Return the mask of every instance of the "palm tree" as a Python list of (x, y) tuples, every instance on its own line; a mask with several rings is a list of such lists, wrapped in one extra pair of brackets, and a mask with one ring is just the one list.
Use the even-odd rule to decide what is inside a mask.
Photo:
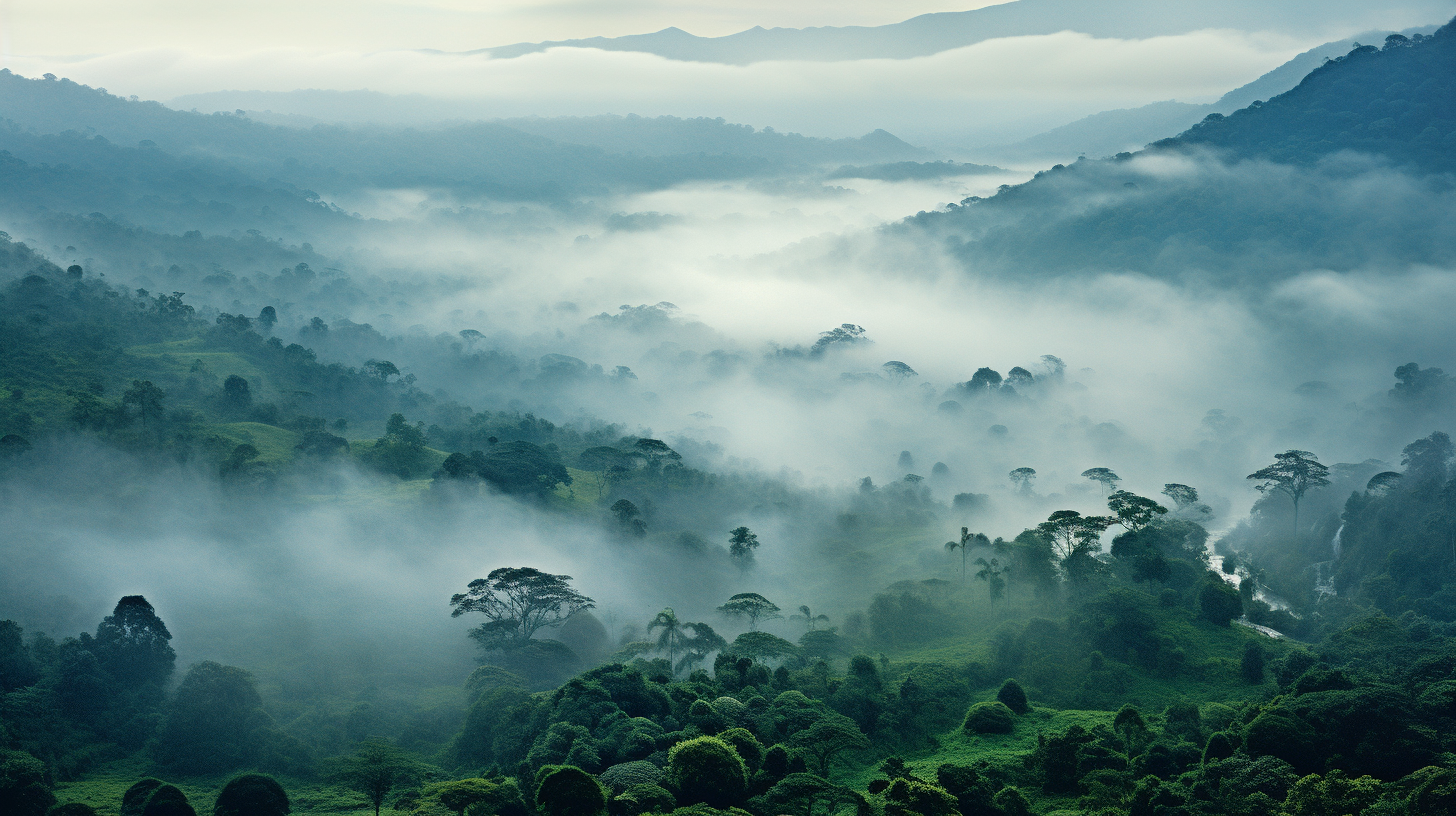
[(822, 614), (814, 615), (808, 605), (801, 605), (798, 609), (801, 614), (791, 616), (791, 620), (800, 621), (804, 621), (807, 627), (808, 631), (815, 631), (819, 623), (828, 623), (830, 619), (827, 615)]
[(686, 641), (685, 628), (688, 624), (682, 623), (671, 608), (666, 608), (657, 614), (648, 627), (648, 635), (651, 636), (654, 630), (661, 629), (661, 633), (657, 638), (657, 647), (668, 652), (669, 665), (672, 665), (676, 649)]
[(953, 553), (958, 548), (962, 554), (962, 572), (963, 584), (966, 579), (966, 561), (968, 549), (973, 546), (990, 546), (991, 542), (983, 533), (970, 534), (967, 527), (962, 527), (959, 541), (948, 541), (945, 545), (946, 550)]

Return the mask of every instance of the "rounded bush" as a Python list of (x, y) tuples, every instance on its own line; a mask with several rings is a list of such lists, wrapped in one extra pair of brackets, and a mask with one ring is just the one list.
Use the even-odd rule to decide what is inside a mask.
[(128, 788), (123, 795), (120, 811), (121, 816), (140, 816), (145, 806), (147, 801), (154, 792), (165, 784), (162, 780), (149, 777), (138, 781)]
[(196, 816), (196, 813), (181, 790), (170, 784), (165, 784), (156, 789), (147, 800), (141, 812), (141, 816)]
[(617, 794), (639, 785), (656, 785), (663, 779), (664, 771), (653, 763), (643, 760), (637, 760), (613, 765), (597, 776), (600, 783)]
[(963, 726), (966, 731), (983, 734), (990, 733), (1007, 734), (1014, 730), (1014, 715), (1011, 709), (1004, 703), (998, 701), (977, 703), (968, 710)]
[(666, 779), (668, 786), (676, 791), (680, 804), (705, 803), (716, 808), (726, 808), (741, 801), (746, 791), (747, 773), (745, 764), (733, 748), (722, 740), (715, 737), (701, 737), (678, 743), (669, 752)]
[(56, 801), (50, 789), (46, 766), (27, 752), (6, 750), (0, 747), (0, 812), (22, 816), (43, 816)]
[(269, 776), (261, 774), (244, 774), (229, 781), (219, 794), (213, 809), (214, 816), (287, 816), (291, 808), (286, 792), (276, 780)]
[(676, 800), (670, 792), (656, 784), (640, 784), (631, 787), (612, 800), (612, 813), (616, 816), (638, 816), (645, 813), (670, 813), (676, 808)]
[(717, 736), (734, 749), (743, 761), (747, 770), (750, 774), (756, 772), (762, 763), (765, 749), (756, 737), (749, 731), (743, 728), (732, 728)]
[(541, 775), (535, 798), (537, 810), (545, 816), (599, 816), (606, 808), (606, 796), (597, 780), (581, 769), (573, 766), (558, 766)]
[(1030, 708), (1027, 696), (1020, 684), (1014, 679), (1007, 679), (999, 689), (997, 695), (997, 700), (1019, 715), (1029, 713)]

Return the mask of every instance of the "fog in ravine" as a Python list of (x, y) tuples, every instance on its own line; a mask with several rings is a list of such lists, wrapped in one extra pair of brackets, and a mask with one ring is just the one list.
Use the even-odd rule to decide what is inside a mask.
[[(461, 175), (458, 184), (365, 166), (331, 175), (291, 156), (334, 131), (238, 111), (250, 134), (213, 151), (146, 137), (140, 125), (95, 120), (94, 131), (47, 137), (20, 123), (4, 138), (17, 157), (53, 168), (67, 137), (88, 150), (71, 171), (178, 156), (166, 179), (213, 173), (196, 205), (149, 206), (140, 194), (97, 214), (8, 205), (0, 227), (62, 268), (76, 264), (122, 291), (180, 292), (204, 319), (276, 309), (271, 335), (352, 368), (387, 359), (433, 402), (403, 412), (409, 423), (442, 424), (466, 411), (525, 412), (561, 427), (661, 440), (743, 503), (629, 497), (645, 508), (646, 537), (622, 536), (604, 510), (570, 516), (508, 494), (400, 487), (398, 480), (345, 460), (284, 474), (265, 489), (238, 489), (199, 463), (123, 451), (74, 436), (41, 441), (0, 481), (0, 616), (59, 638), (92, 627), (122, 595), (144, 594), (171, 627), (182, 665), (207, 658), (250, 667), (265, 684), (454, 686), (477, 664), (469, 619), (451, 619), (448, 598), (497, 566), (530, 566), (573, 577), (614, 643), (635, 639), (663, 606), (737, 634), (713, 609), (735, 592), (761, 592), (787, 610), (806, 604), (840, 621), (894, 582), (957, 577), (961, 561), (944, 549), (962, 527), (1010, 539), (1059, 508), (1105, 513), (1104, 490), (1081, 473), (1110, 467), (1129, 491), (1155, 497), (1167, 482), (1197, 487), (1215, 535), (1239, 523), (1258, 496), (1245, 477), (1287, 448), (1392, 471), (1409, 441), (1450, 426), (1451, 406), (1409, 406), (1390, 397), (1400, 365), (1455, 368), (1448, 324), (1456, 302), (1452, 185), (1361, 154), (1290, 164), (1218, 149), (1059, 164), (1009, 163), (894, 180), (895, 157), (793, 163), (748, 171), (632, 169), (602, 181), (564, 160), (502, 194)], [(505, 60), (409, 53), (343, 57), (301, 72), (396, 95), (432, 85), (444, 99), (483, 76), (505, 95), (462, 119), (635, 113), (718, 117), (836, 139), (887, 127), (918, 150), (917, 136), (960, 147), (916, 159), (977, 162), (968, 145), (1004, 144), (1094, 112), (1175, 97), (1204, 103), (1347, 29), (1333, 32), (1200, 32), (1122, 41), (1066, 33), (993, 40), (918, 60), (816, 63), (817, 87), (783, 83), (779, 64), (662, 66), (660, 56), (582, 50)], [(156, 98), (230, 89), (241, 75), (254, 90), (288, 92), (298, 55), (260, 66), (256, 54), (207, 60), (192, 54), (158, 72), (116, 56), (74, 61), (76, 81)], [(1196, 194), (1230, 215), (1149, 250), (1136, 242), (1136, 223)], [(308, 212), (230, 203), (229, 175), (307, 199)], [(888, 547), (854, 525), (902, 513), (915, 532)], [(727, 560), (729, 530), (748, 525), (762, 541), (749, 570)], [(385, 122), (357, 132), (383, 155), (422, 136)], [(1228, 235), (1270, 213), (1291, 214), (1287, 232), (1246, 240)], [(209, 264), (182, 243), (189, 229), (225, 248)], [(987, 86), (930, 91), (941, 73), (984, 76)], [(1178, 50), (1197, 54), (1185, 73), (1148, 74)], [(1094, 65), (1076, 84), (1047, 55)], [(967, 387), (980, 368), (996, 371), (1000, 389)], [(986, 207), (1009, 184), (1030, 200)], [(64, 69), (28, 56), (16, 73)], [(970, 133), (955, 122), (971, 113), (992, 122)], [(1007, 478), (1017, 467), (1036, 470), (1025, 490)], [(608, 166), (631, 150), (581, 154)], [(778, 620), (766, 628), (791, 637), (795, 624)], [(349, 436), (379, 436), (383, 418)], [(249, 229), (274, 255), (247, 248)], [(572, 83), (590, 73), (605, 87)]]

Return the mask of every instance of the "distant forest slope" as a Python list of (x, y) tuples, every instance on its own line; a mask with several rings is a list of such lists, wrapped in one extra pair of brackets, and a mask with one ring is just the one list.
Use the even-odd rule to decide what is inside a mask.
[[(1456, 229), (1447, 216), (1453, 203), (1449, 180), (1456, 148), (1452, 105), (1453, 29), (1449, 24), (1430, 37), (1390, 39), (1383, 49), (1365, 46), (1321, 68), (1290, 92), (1227, 117), (1214, 116), (1175, 139), (1166, 140), (1141, 153), (1056, 167), (986, 200), (970, 199), (946, 211), (909, 218), (904, 229), (926, 229), (940, 236), (967, 265), (984, 274), (1038, 275), (1098, 271), (1132, 271), (1161, 276), (1206, 278), (1229, 284), (1267, 285), (1310, 269), (1342, 270), (1419, 263), (1456, 263)], [(1368, 191), (1378, 189), (1383, 199), (1373, 214)]]
[(997, 154), (1013, 157), (1074, 157), (1078, 155), (1101, 157), (1141, 148), (1152, 142), (1188, 129), (1211, 113), (1227, 114), (1291, 90), (1307, 75), (1326, 61), (1342, 56), (1362, 43), (1381, 43), (1393, 32), (1409, 37), (1432, 34), (1439, 26), (1424, 26), (1399, 32), (1372, 31), (1326, 43), (1303, 52), (1253, 81), (1230, 91), (1213, 103), (1194, 104), (1169, 100), (1129, 109), (1104, 111), (1036, 135), (1001, 149)]
[(1450, 12), (1446, 4), (1424, 0), (1387, 3), (1379, 10), (1360, 0), (1288, 0), (1278, 3), (1243, 0), (1171, 4), (1157, 0), (1118, 0), (1094, 4), (1076, 0), (1017, 0), (967, 11), (924, 14), (899, 23), (872, 27), (755, 28), (722, 37), (699, 37), (674, 27), (647, 34), (516, 44), (480, 49), (494, 58), (511, 58), (560, 46), (650, 53), (676, 60), (744, 64), (767, 60), (803, 60), (904, 59), (925, 56), (999, 37), (1041, 35), (1070, 30), (1102, 37), (1131, 38), (1170, 35), (1206, 29), (1272, 30), (1322, 33), (1321, 26), (1348, 26), (1347, 30), (1378, 26), (1383, 13), (1394, 17), (1437, 18)]
[(1226, 117), (1216, 114), (1162, 146), (1207, 145), (1288, 162), (1305, 163), (1341, 149), (1380, 154), (1423, 171), (1448, 172), (1456, 169), (1456, 30), (1450, 23), (1428, 38), (1413, 39), (1393, 34), (1381, 49), (1367, 44), (1313, 71), (1295, 88), (1262, 104), (1254, 104)]
[[(103, 139), (128, 151), (153, 150), (175, 157), (162, 162), (88, 144), (85, 167), (96, 169), (101, 187), (113, 187), (116, 175), (131, 175), (124, 165), (152, 162), (157, 170), (138, 180), (143, 188), (180, 184), (178, 169), (199, 168), (212, 175), (242, 177), (257, 185), (325, 196), (375, 188), (443, 190), (459, 197), (558, 202), (614, 192), (658, 189), (685, 181), (738, 179), (795, 172), (812, 166), (925, 158), (927, 154), (881, 131), (853, 140), (825, 140), (763, 132), (714, 120), (635, 121), (613, 117), (574, 121), (546, 120), (520, 122), (523, 126), (584, 143), (569, 143), (501, 123), (471, 122), (435, 129), (318, 126), (306, 129), (266, 125), (235, 114), (203, 114), (173, 110), (154, 102), (128, 100), (62, 78), (31, 80), (0, 70), (0, 148), (25, 163), (76, 164), (36, 136), (68, 133)], [(243, 204), (194, 190), (139, 190), (135, 193), (214, 200), (237, 208)]]

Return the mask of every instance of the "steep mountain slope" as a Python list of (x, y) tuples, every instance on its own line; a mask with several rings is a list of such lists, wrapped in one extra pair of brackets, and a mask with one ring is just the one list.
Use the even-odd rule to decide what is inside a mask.
[(1317, 70), (1292, 91), (1224, 118), (1216, 115), (1177, 138), (1160, 142), (1144, 152), (1056, 167), (991, 198), (910, 219), (906, 229), (924, 228), (948, 243), (967, 266), (985, 274), (1035, 276), (1104, 271), (1131, 271), (1173, 278), (1198, 277), (1229, 285), (1268, 286), (1307, 270), (1392, 269), (1414, 264), (1456, 264), (1456, 229), (1448, 215), (1456, 199), (1450, 183), (1456, 139), (1451, 83), (1456, 73), (1456, 38), (1449, 24), (1430, 37), (1390, 40), (1383, 49), (1366, 46)]
[[(1099, 157), (1139, 149), (1154, 141), (1188, 129), (1211, 113), (1229, 114), (1254, 102), (1268, 99), (1294, 88), (1312, 71), (1328, 60), (1342, 56), (1361, 43), (1382, 43), (1393, 31), (1372, 31), (1321, 45), (1302, 53), (1251, 82), (1229, 92), (1212, 104), (1199, 104), (1165, 101), (1139, 107), (1101, 112), (1037, 135), (999, 150), (994, 155), (1020, 159), (1045, 158), (1063, 159), (1084, 155)], [(1397, 32), (1406, 37), (1432, 34), (1438, 26), (1426, 26)]]
[(1314, 35), (1386, 26), (1402, 27), (1449, 15), (1448, 5), (1428, 0), (1384, 3), (1377, 7), (1361, 0), (1295, 1), (1273, 3), (1239, 0), (1171, 4), (1157, 0), (1115, 0), (1096, 4), (1073, 0), (1018, 0), (969, 11), (926, 14), (895, 24), (873, 27), (754, 28), (723, 37), (698, 37), (674, 27), (648, 34), (505, 45), (474, 51), (498, 58), (511, 58), (560, 46), (650, 53), (677, 60), (744, 64), (768, 60), (800, 60), (903, 59), (928, 55), (998, 37), (1037, 35), (1072, 30), (1103, 37), (1148, 37), (1183, 33), (1205, 29), (1268, 30)]
[(1335, 151), (1350, 150), (1377, 154), (1428, 173), (1456, 171), (1456, 52), (1456, 28), (1449, 24), (1431, 36), (1412, 40), (1396, 34), (1387, 40), (1383, 49), (1366, 44), (1314, 71), (1295, 88), (1262, 104), (1255, 104), (1226, 117), (1216, 114), (1163, 146), (1203, 145), (1290, 162), (1310, 162)]

